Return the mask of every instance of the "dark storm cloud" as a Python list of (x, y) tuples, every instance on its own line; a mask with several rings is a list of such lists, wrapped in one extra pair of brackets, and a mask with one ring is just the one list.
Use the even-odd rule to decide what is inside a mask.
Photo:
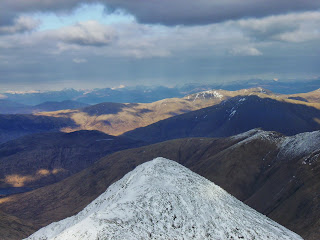
[(45, 0), (41, 1), (37, 0), (2, 0), (0, 10), (0, 25), (6, 26), (13, 25), (20, 14), (35, 12), (43, 12), (45, 11), (50, 12), (55, 11), (53, 12), (60, 11), (67, 11), (75, 7), (79, 4), (85, 1), (73, 0), (64, 1), (60, 0)]
[(281, 14), (296, 11), (316, 10), (320, 8), (320, 1), (310, 0), (227, 0), (222, 1), (220, 0), (158, 0), (151, 1), (137, 0), (48, 0), (43, 1), (33, 0), (2, 0), (0, 14), (0, 24), (4, 24), (13, 23), (13, 19), (22, 13), (42, 11), (67, 11), (72, 9), (82, 3), (100, 3), (105, 4), (108, 9), (122, 9), (135, 16), (140, 22), (149, 23), (159, 23), (169, 25), (183, 24), (188, 25), (206, 24), (249, 17), (261, 17), (271, 15)]
[(108, 5), (114, 8), (122, 8), (135, 15), (140, 22), (151, 23), (160, 23), (168, 25), (184, 24), (188, 25), (205, 24), (250, 17), (262, 17), (270, 15), (281, 14), (296, 11), (315, 10), (320, 8), (320, 1), (308, 0), (240, 0), (223, 0), (225, 1), (217, 0), (172, 0), (150, 1), (115, 0), (105, 0), (104, 2)]

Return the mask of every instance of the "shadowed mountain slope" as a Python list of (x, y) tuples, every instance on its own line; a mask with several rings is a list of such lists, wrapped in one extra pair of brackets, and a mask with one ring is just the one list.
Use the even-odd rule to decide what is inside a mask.
[(0, 143), (6, 142), (16, 138), (30, 134), (36, 133), (47, 132), (57, 132), (64, 128), (68, 126), (75, 126), (76, 124), (71, 120), (66, 118), (58, 117), (39, 116), (31, 115), (13, 114), (15, 115), (0, 115)]
[(55, 111), (69, 109), (74, 109), (83, 108), (89, 106), (88, 104), (70, 100), (64, 100), (66, 101), (56, 102), (46, 102), (33, 106), (33, 112), (41, 112), (46, 111), (44, 112), (51, 111)]
[(320, 110), (306, 105), (283, 102), (268, 98), (261, 98), (257, 96), (249, 96), (243, 97), (239, 96), (225, 101), (218, 105), (198, 110), (170, 118), (155, 123), (143, 128), (139, 128), (128, 132), (123, 135), (125, 136), (137, 139), (143, 139), (149, 142), (158, 142), (171, 139), (190, 137), (223, 137), (230, 136), (244, 132), (254, 128), (262, 128), (265, 130), (277, 131), (287, 135), (291, 135), (303, 132), (316, 130), (320, 129)]
[(31, 113), (32, 111), (32, 106), (25, 105), (20, 103), (17, 103), (9, 100), (1, 99), (0, 100), (0, 114), (11, 114), (22, 113), (20, 114), (27, 113)]
[(36, 230), (28, 221), (24, 221), (13, 216), (8, 215), (0, 211), (0, 230), (1, 234), (0, 239), (3, 240), (22, 239), (25, 235), (29, 233), (30, 234)]
[(29, 221), (38, 228), (76, 214), (102, 193), (113, 183), (140, 164), (159, 156), (174, 160), (217, 184), (240, 200), (305, 238), (309, 240), (319, 240), (320, 198), (319, 194), (320, 184), (320, 132), (306, 133), (290, 137), (285, 137), (278, 133), (253, 130), (243, 134), (233, 137), (219, 139), (201, 138), (193, 138), (173, 140), (144, 147), (117, 152), (102, 159), (89, 168), (82, 171), (58, 183), (26, 193), (14, 195), (1, 199), (0, 209), (6, 213)]
[(34, 106), (26, 105), (8, 100), (2, 99), (0, 99), (0, 114), (30, 114), (45, 111), (43, 112), (51, 111), (55, 111), (69, 109), (73, 109), (82, 108), (90, 105), (83, 103), (79, 102), (70, 100), (66, 100), (61, 102), (45, 102)]
[(90, 166), (96, 161), (102, 157), (113, 152), (142, 145), (141, 142), (132, 140), (124, 137), (116, 137), (97, 131), (83, 131), (68, 133), (44, 133), (31, 135), (19, 138), (0, 145), (0, 189), (11, 187), (22, 187), (35, 188), (54, 183), (63, 179)]

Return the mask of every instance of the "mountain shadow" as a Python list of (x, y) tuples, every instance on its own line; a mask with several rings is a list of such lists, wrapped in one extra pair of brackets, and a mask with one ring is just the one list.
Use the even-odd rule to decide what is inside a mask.
[(315, 108), (303, 105), (279, 101), (268, 98), (260, 98), (256, 96), (246, 96), (244, 97), (238, 96), (225, 101), (217, 105), (190, 112), (163, 120), (142, 128), (140, 128), (124, 133), (123, 136), (155, 143), (171, 139), (190, 137), (225, 137), (230, 136), (244, 132), (254, 128), (260, 128), (270, 131), (276, 131), (288, 135), (292, 135), (303, 132), (316, 130), (320, 129), (320, 110)]
[(88, 131), (84, 130), (82, 131), (67, 133), (41, 133), (22, 137), (0, 145), (0, 190), (5, 190), (9, 193), (19, 191), (30, 191), (30, 188), (37, 188), (57, 182), (90, 166), (100, 158), (114, 152), (138, 146), (142, 146), (142, 142), (122, 137), (116, 137), (97, 131)]

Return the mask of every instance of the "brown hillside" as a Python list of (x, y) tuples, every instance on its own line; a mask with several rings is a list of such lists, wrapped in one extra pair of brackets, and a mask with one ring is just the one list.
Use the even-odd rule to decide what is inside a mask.
[[(76, 110), (65, 110), (53, 112), (46, 112), (38, 113), (37, 115), (68, 118), (76, 123), (72, 126), (63, 128), (62, 131), (67, 132), (79, 130), (98, 130), (113, 135), (119, 135), (125, 132), (138, 128), (147, 126), (151, 124), (177, 115), (211, 106), (216, 105), (227, 99), (238, 96), (247, 96), (254, 95), (263, 98), (271, 98), (280, 101), (316, 107), (320, 110), (320, 98), (312, 97), (318, 92), (305, 93), (301, 95), (301, 99), (297, 98), (301, 94), (292, 95), (287, 95), (275, 94), (268, 90), (260, 88), (254, 88), (235, 91), (217, 90), (206, 91), (189, 95), (183, 98), (170, 98), (151, 103), (129, 103), (125, 104), (119, 103), (103, 103)], [(303, 98), (308, 99), (306, 102)]]
[(137, 141), (122, 137), (116, 137), (97, 131), (87, 131), (83, 130), (70, 133), (54, 132), (56, 133), (42, 133), (25, 136), (0, 145), (0, 190), (10, 187), (18, 190), (23, 187), (26, 188), (36, 188), (51, 184), (59, 181), (90, 166), (102, 157), (114, 152), (143, 145), (141, 141)]
[[(280, 134), (269, 132), (252, 131), (241, 136), (222, 139), (194, 138), (174, 140), (139, 148), (117, 152), (102, 159), (91, 167), (60, 182), (31, 192), (15, 195), (1, 199), (0, 209), (6, 213), (29, 221), (38, 228), (53, 222), (75, 214), (81, 210), (89, 203), (104, 191), (108, 186), (138, 165), (159, 156), (171, 159), (176, 161), (214, 182), (241, 200), (285, 226), (301, 235), (306, 239), (312, 240), (319, 239), (319, 235), (320, 203), (319, 193), (320, 185), (320, 164), (319, 149), (295, 154), (281, 150), (280, 146), (284, 139)], [(295, 144), (306, 137), (298, 135)]]

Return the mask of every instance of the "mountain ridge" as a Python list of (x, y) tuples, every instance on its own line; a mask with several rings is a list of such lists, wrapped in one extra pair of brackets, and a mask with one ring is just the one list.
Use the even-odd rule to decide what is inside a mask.
[(32, 240), (39, 239), (68, 239), (72, 238), (81, 239), (95, 239), (99, 238), (114, 239), (212, 239), (233, 239), (238, 238), (251, 239), (303, 239), (297, 235), (255, 211), (230, 195), (215, 184), (173, 161), (160, 157), (140, 165), (113, 184), (102, 194), (77, 215), (52, 224), (40, 230), (26, 239)]
[[(60, 182), (26, 193), (15, 195), (0, 199), (0, 209), (6, 213), (30, 222), (38, 229), (54, 221), (58, 221), (77, 213), (106, 190), (108, 186), (116, 181), (140, 164), (159, 156), (174, 160), (217, 184), (237, 198), (262, 213), (288, 228), (298, 233), (307, 240), (318, 240), (320, 235), (319, 228), (320, 208), (320, 199), (317, 193), (320, 186), (320, 153), (320, 148), (307, 152), (302, 151), (300, 155), (288, 155), (284, 158), (276, 158), (285, 139), (294, 140), (294, 137), (287, 137), (275, 132), (267, 132), (259, 130), (253, 130), (245, 134), (241, 134), (235, 137), (223, 138), (189, 138), (172, 140), (142, 147), (118, 152), (103, 158), (90, 167)], [(318, 143), (320, 147), (320, 139), (316, 138)], [(316, 140), (310, 136), (310, 140)]]
[(254, 128), (262, 128), (268, 131), (276, 131), (288, 135), (292, 135), (303, 132), (310, 131), (314, 131), (320, 129), (320, 110), (315, 108), (297, 104), (278, 101), (270, 98), (263, 98), (253, 95), (251, 96), (239, 96), (231, 98), (220, 103), (220, 104), (186, 113), (154, 123), (145, 127), (136, 129), (125, 133), (122, 135), (136, 139), (143, 139), (149, 142), (158, 142), (173, 139), (187, 137), (226, 137), (242, 133)]
[[(0, 129), (0, 142), (16, 138), (20, 136), (41, 131), (47, 132), (50, 131), (58, 131), (69, 132), (81, 130), (99, 130), (111, 135), (119, 135), (137, 128), (144, 127), (162, 120), (186, 113), (212, 106), (216, 106), (227, 100), (237, 96), (250, 97), (250, 95), (255, 95), (262, 99), (266, 99), (270, 98), (280, 102), (295, 104), (302, 109), (312, 107), (316, 109), (320, 109), (320, 91), (315, 91), (305, 95), (286, 95), (274, 94), (265, 89), (259, 88), (252, 88), (235, 91), (215, 90), (210, 90), (189, 95), (182, 98), (170, 98), (150, 103), (121, 103), (107, 102), (75, 110), (70, 109), (50, 112), (42, 112), (31, 115), (0, 115), (0, 122), (6, 125), (6, 129)], [(41, 130), (37, 129), (30, 129), (33, 123), (43, 125)], [(5, 124), (6, 119), (11, 120)], [(48, 126), (49, 121), (52, 126)], [(42, 119), (47, 116), (46, 120)], [(276, 129), (267, 129), (270, 130), (278, 130)], [(311, 130), (307, 128), (306, 131)]]

